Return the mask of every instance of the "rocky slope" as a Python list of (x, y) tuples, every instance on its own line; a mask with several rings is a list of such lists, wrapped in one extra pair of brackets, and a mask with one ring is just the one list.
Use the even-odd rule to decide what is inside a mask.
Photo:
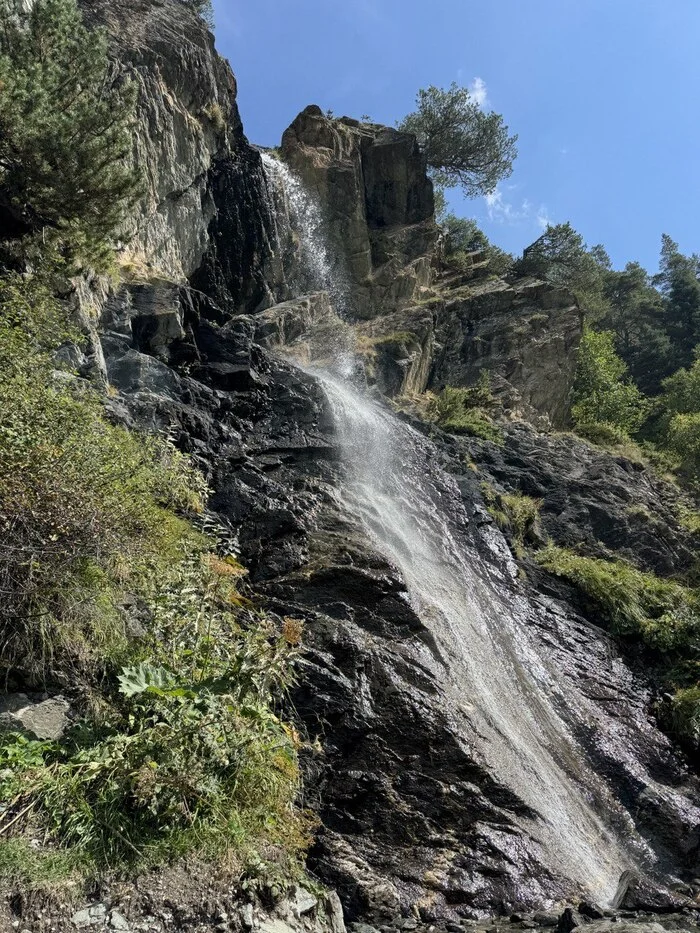
[[(123, 258), (124, 284), (90, 296), (100, 315), (90, 354), (81, 357), (84, 376), (101, 375), (111, 387), (107, 403), (114, 418), (131, 426), (168, 431), (205, 469), (214, 491), (211, 505), (233, 527), (256, 594), (271, 611), (305, 621), (305, 652), (293, 706), (320, 752), (306, 761), (306, 796), (322, 820), (310, 867), (339, 893), (349, 918), (394, 924), (400, 916), (455, 925), (469, 918), (539, 907), (581, 894), (577, 882), (544, 864), (534, 827), (540, 818), (501, 773), (489, 770), (473, 740), (478, 718), (456, 704), (450, 666), (434, 622), (409, 605), (406, 582), (343, 503), (348, 476), (332, 407), (320, 382), (277, 351), (291, 349), (295, 359), (323, 356), (349, 320), (373, 349), (375, 390), (390, 396), (450, 385), (470, 385), (487, 368), (505, 412), (545, 425), (565, 426), (581, 321), (572, 296), (535, 280), (441, 279), (431, 186), (414, 139), (392, 130), (347, 119), (332, 121), (308, 107), (284, 134), (281, 151), (326, 209), (328, 240), (347, 302), (341, 323), (323, 293), (295, 299), (296, 259), (283, 249), (273, 191), (258, 152), (245, 140), (235, 104), (235, 80), (200, 21), (178, 0), (83, 0), (90, 20), (106, 24), (113, 38), (117, 73), (137, 80), (140, 92), (134, 156), (147, 171), (148, 191)], [(562, 588), (518, 580), (507, 546), (485, 512), (477, 475), (465, 463), (471, 457), (491, 482), (543, 498), (543, 526), (556, 540), (601, 542), (662, 572), (690, 565), (693, 541), (658, 506), (659, 497), (673, 497), (645, 471), (564, 435), (550, 436), (513, 421), (503, 448), (434, 433), (434, 446), (415, 445), (419, 470), (445, 469), (436, 494), (480, 588), (516, 619), (566, 689), (554, 699), (596, 780), (589, 793), (599, 808), (617, 800), (611, 822), (643, 843), (661, 882), (684, 884), (680, 901), (628, 896), (627, 908), (691, 907), (700, 851), (700, 786), (651, 714), (652, 686)], [(649, 511), (655, 522), (642, 523), (634, 503)]]

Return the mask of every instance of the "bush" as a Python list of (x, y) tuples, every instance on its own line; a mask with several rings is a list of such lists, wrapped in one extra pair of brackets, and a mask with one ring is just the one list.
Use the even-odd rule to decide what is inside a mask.
[(428, 416), (434, 420), (446, 431), (451, 433), (472, 435), (499, 444), (503, 444), (503, 434), (484, 409), (493, 405), (493, 397), (491, 393), (489, 374), (485, 371), (481, 372), (478, 384), (472, 387), (446, 387), (436, 396), (432, 396), (427, 410)]
[(700, 684), (692, 687), (677, 690), (671, 702), (670, 720), (669, 725), (672, 732), (684, 743), (695, 750), (700, 750)]
[[(297, 872), (309, 839), (310, 822), (294, 805), (299, 788), (298, 735), (275, 712), (290, 681), (301, 625), (292, 618), (277, 626), (257, 612), (239, 588), (244, 569), (213, 537), (205, 520), (197, 530), (189, 519), (203, 511), (207, 489), (201, 476), (167, 440), (133, 434), (106, 422), (99, 399), (83, 381), (54, 368), (52, 332), (75, 339), (60, 306), (38, 278), (12, 276), (0, 282), (0, 580), (3, 637), (0, 658), (3, 678), (22, 690), (46, 679), (70, 688), (84, 717), (60, 742), (35, 742), (19, 735), (0, 735), (0, 833), (29, 814), (43, 829), (49, 848), (31, 855), (19, 840), (0, 860), (0, 874), (34, 885), (40, 872), (71, 880), (79, 873), (150, 864), (196, 850), (210, 857), (229, 850), (240, 865), (274, 857), (287, 873)], [(133, 628), (128, 641), (122, 633), (129, 616)]]
[(155, 586), (149, 605), (154, 620), (139, 649), (149, 657), (121, 669), (118, 688), (98, 721), (83, 721), (60, 743), (35, 742), (12, 736), (0, 753), (3, 799), (35, 802), (35, 814), (55, 842), (71, 851), (80, 862), (99, 870), (109, 866), (156, 863), (193, 848), (210, 855), (233, 847), (241, 859), (262, 843), (280, 847), (291, 863), (299, 860), (308, 841), (308, 821), (293, 808), (299, 784), (296, 733), (281, 722), (272, 709), (290, 682), (295, 627), (277, 636), (265, 620), (250, 614), (248, 627), (242, 625), (232, 607), (238, 570), (231, 564), (196, 551), (173, 569), (166, 580)]
[(57, 374), (47, 346), (50, 331), (69, 333), (59, 306), (38, 279), (14, 276), (0, 282), (0, 473), (4, 478), (0, 497), (0, 585), (3, 595), (0, 617), (5, 631), (0, 657), (4, 678), (21, 668), (25, 676), (41, 681), (58, 654), (64, 659), (57, 666), (67, 673), (72, 663), (81, 665), (119, 643), (122, 626), (117, 604), (124, 587), (138, 588), (139, 576), (156, 553), (164, 563), (171, 559), (181, 542), (195, 534), (172, 510), (188, 513), (201, 512), (206, 486), (184, 457), (163, 439), (136, 436), (105, 421), (99, 399), (88, 387), (65, 372)]
[(697, 649), (700, 636), (700, 600), (696, 592), (674, 581), (661, 579), (652, 574), (642, 572), (622, 560), (612, 561), (581, 556), (562, 548), (551, 545), (536, 554), (536, 559), (546, 570), (571, 582), (582, 592), (592, 608), (616, 635), (639, 637), (651, 648), (663, 653), (684, 652)]
[(700, 357), (698, 357), (690, 368), (679, 370), (662, 382), (663, 392), (656, 405), (658, 444), (677, 459), (678, 466), (687, 479), (697, 482), (700, 477)]

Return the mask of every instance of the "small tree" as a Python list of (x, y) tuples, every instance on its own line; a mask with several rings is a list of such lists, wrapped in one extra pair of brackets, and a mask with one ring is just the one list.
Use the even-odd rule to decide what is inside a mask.
[(684, 367), (663, 381), (663, 391), (659, 401), (661, 412), (660, 424), (661, 444), (678, 456), (682, 469), (686, 474), (697, 481), (700, 477), (700, 348), (697, 349), (694, 364), (686, 370)]
[(637, 387), (628, 381), (626, 364), (617, 356), (614, 347), (614, 335), (610, 332), (596, 332), (589, 329), (585, 331), (579, 350), (577, 373), (573, 396), (572, 416), (577, 427), (585, 433), (591, 433), (591, 428), (602, 425), (607, 426), (627, 435), (637, 433), (647, 413), (647, 402)]
[(481, 251), (488, 262), (488, 271), (496, 275), (503, 275), (512, 267), (514, 260), (513, 256), (490, 243), (489, 239), (478, 226), (475, 220), (471, 218), (458, 217), (453, 212), (444, 214), (440, 222), (445, 241), (445, 257), (447, 265), (459, 268), (467, 263), (469, 253), (475, 251)]
[(678, 245), (665, 233), (662, 240), (659, 274), (654, 279), (654, 284), (659, 287), (665, 300), (665, 326), (673, 347), (673, 361), (676, 366), (689, 366), (692, 360), (694, 349), (700, 341), (700, 256), (696, 255), (685, 256), (679, 252)]
[(645, 394), (652, 395), (659, 391), (661, 380), (672, 371), (672, 349), (670, 340), (665, 330), (663, 300), (657, 289), (653, 287), (649, 274), (638, 262), (628, 262), (623, 271), (610, 271), (605, 274), (604, 294), (608, 307), (600, 322), (601, 328), (615, 332), (615, 348), (627, 365), (634, 381)]
[(139, 194), (138, 180), (127, 159), (131, 148), (129, 129), (135, 101), (134, 91), (125, 85), (115, 86), (107, 53), (107, 41), (103, 31), (88, 31), (74, 0), (36, 0), (29, 12), (21, 0), (0, 0), (0, 219), (7, 238), (16, 242), (24, 237), (54, 244), (70, 261), (104, 265), (109, 255), (109, 241), (117, 235), (125, 214)]
[(210, 30), (214, 30), (214, 13), (212, 0), (187, 0), (188, 4), (194, 9)]
[(587, 247), (581, 235), (568, 223), (548, 226), (542, 236), (524, 250), (522, 258), (515, 263), (515, 271), (523, 275), (531, 275), (570, 289), (587, 312), (594, 318), (599, 316), (608, 308), (604, 299), (605, 273), (610, 269), (610, 260), (602, 246)]
[(501, 115), (494, 112), (485, 112), (471, 96), (468, 90), (453, 83), (447, 90), (433, 86), (419, 90), (416, 100), (417, 109), (398, 123), (399, 130), (415, 134), (425, 154), (432, 177), (437, 184), (446, 187), (461, 186), (467, 196), (472, 197), (493, 191), (500, 180), (509, 176), (517, 153), (516, 144), (517, 136), (509, 136)]

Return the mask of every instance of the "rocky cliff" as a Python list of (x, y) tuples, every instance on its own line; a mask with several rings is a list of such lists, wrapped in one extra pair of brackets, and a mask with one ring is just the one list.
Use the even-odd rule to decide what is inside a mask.
[[(627, 835), (662, 885), (693, 881), (700, 856), (700, 786), (651, 713), (653, 685), (563, 587), (520, 579), (505, 541), (485, 510), (474, 460), (492, 483), (542, 498), (544, 530), (563, 542), (583, 537), (635, 555), (661, 571), (692, 561), (692, 541), (656, 507), (657, 496), (672, 496), (645, 471), (572, 439), (542, 434), (529, 424), (565, 426), (581, 322), (572, 296), (537, 280), (504, 281), (478, 274), (449, 279), (441, 273), (431, 185), (414, 137), (372, 124), (327, 119), (313, 106), (301, 113), (282, 137), (282, 155), (319, 201), (347, 305), (341, 322), (324, 292), (295, 297), (296, 259), (283, 249), (271, 180), (244, 135), (235, 103), (236, 81), (203, 25), (180, 0), (83, 0), (90, 21), (106, 24), (113, 39), (116, 74), (137, 80), (140, 94), (134, 158), (145, 168), (149, 187), (122, 258), (123, 282), (93, 299), (100, 307), (95, 350), (84, 371), (103, 359), (112, 416), (130, 426), (167, 431), (205, 469), (213, 490), (211, 505), (233, 529), (256, 596), (271, 612), (305, 621), (304, 655), (293, 702), (301, 727), (318, 743), (306, 764), (306, 797), (322, 821), (310, 867), (339, 893), (348, 916), (392, 923), (400, 916), (451, 924), (473, 917), (533, 908), (584, 894), (584, 886), (543, 856), (539, 830), (546, 819), (509, 779), (512, 761), (493, 770), (478, 747), (479, 695), (457, 701), (449, 654), (433, 619), (410, 602), (405, 578), (342, 498), (349, 480), (333, 408), (320, 380), (291, 361), (325, 355), (336, 333), (352, 333), (374, 349), (374, 389), (388, 396), (477, 383), (481, 370), (489, 371), (507, 419), (505, 446), (455, 438), (415, 421), (410, 430), (413, 469), (429, 475), (437, 464), (435, 496), (480, 592), (530, 638), (554, 704), (593, 778), (587, 791), (611, 833)], [(654, 512), (657, 528), (640, 528), (627, 506), (637, 503)], [(553, 750), (562, 770), (579, 780), (564, 748)], [(625, 864), (605, 865), (613, 889)], [(629, 894), (628, 906), (654, 906)]]

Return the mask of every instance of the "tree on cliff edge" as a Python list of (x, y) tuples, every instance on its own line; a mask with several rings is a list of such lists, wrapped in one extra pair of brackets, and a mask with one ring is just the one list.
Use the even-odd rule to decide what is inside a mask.
[(138, 194), (140, 184), (127, 159), (131, 148), (129, 129), (135, 96), (129, 87), (115, 87), (104, 32), (87, 30), (75, 0), (37, 0), (29, 12), (20, 0), (0, 0), (0, 240), (22, 243), (20, 253), (37, 245), (50, 245), (72, 263), (103, 265), (109, 254), (109, 241), (116, 236), (126, 212)]
[(468, 90), (453, 83), (447, 90), (433, 86), (419, 90), (416, 100), (417, 109), (398, 123), (399, 130), (415, 134), (426, 156), (428, 167), (433, 180), (442, 187), (462, 187), (467, 196), (472, 197), (492, 192), (500, 180), (509, 176), (517, 153), (516, 144), (517, 136), (510, 136), (500, 114), (484, 111)]

